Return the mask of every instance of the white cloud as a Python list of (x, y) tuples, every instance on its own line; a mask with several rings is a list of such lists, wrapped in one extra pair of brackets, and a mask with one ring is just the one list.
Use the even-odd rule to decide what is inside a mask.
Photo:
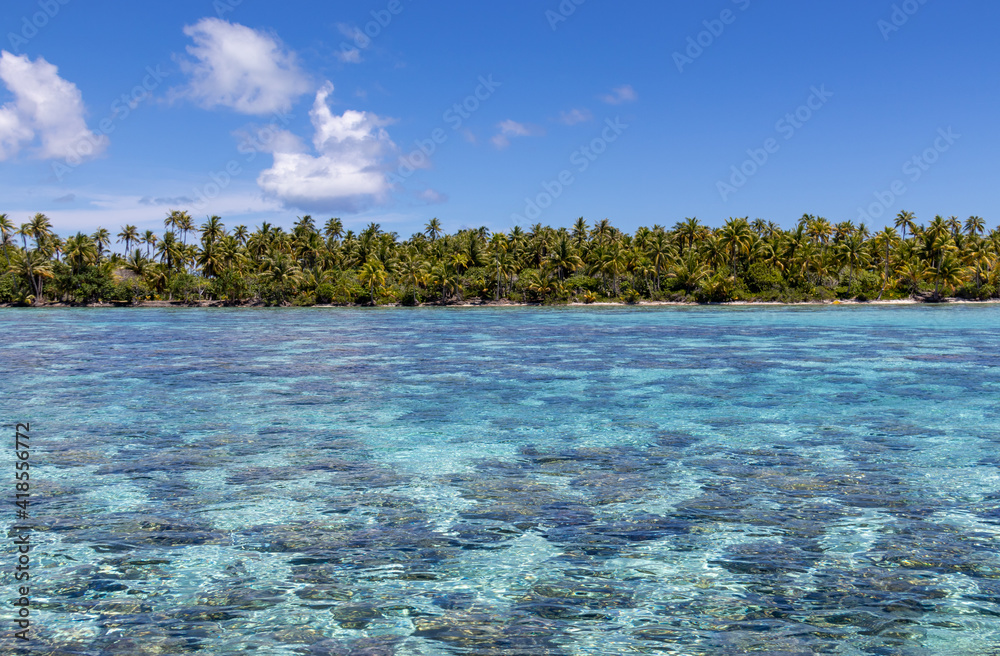
[(568, 112), (564, 111), (560, 113), (559, 121), (565, 125), (570, 126), (577, 124), (591, 121), (593, 117), (592, 113), (588, 110), (574, 109)]
[(437, 204), (444, 204), (448, 199), (447, 195), (432, 189), (426, 189), (418, 195), (420, 199), (430, 205)]
[[(287, 206), (318, 211), (333, 210), (356, 211), (368, 204), (383, 201), (391, 188), (386, 173), (388, 162), (398, 150), (383, 127), (391, 122), (370, 113), (350, 110), (341, 115), (332, 114), (326, 101), (333, 90), (333, 85), (328, 82), (318, 91), (310, 116), (314, 130), (313, 147), (318, 156), (313, 156), (294, 147), (286, 150), (274, 149), (274, 165), (260, 174), (258, 184), (265, 194), (277, 198)], [(284, 139), (277, 139), (278, 143), (294, 143), (294, 136), (286, 132)]]
[(510, 139), (517, 137), (538, 136), (543, 133), (540, 129), (516, 122), (508, 119), (497, 125), (501, 131), (490, 140), (497, 149), (506, 149), (510, 144)]
[(0, 161), (13, 157), (18, 153), (23, 143), (33, 139), (34, 133), (23, 121), (16, 108), (10, 105), (0, 106)]
[(352, 63), (357, 64), (362, 62), (360, 50), (356, 48), (348, 48), (336, 53), (339, 60), (344, 63)]
[(349, 25), (344, 23), (338, 23), (338, 29), (342, 35), (351, 40), (353, 44), (346, 42), (340, 44), (339, 51), (335, 53), (339, 60), (344, 63), (352, 63), (357, 64), (362, 62), (361, 51), (361, 47), (366, 47), (369, 43), (369, 38), (358, 27)]
[(238, 152), (262, 152), (266, 153), (285, 152), (303, 153), (308, 151), (308, 147), (295, 135), (285, 130), (278, 129), (275, 123), (266, 126), (254, 125), (248, 126), (233, 133), (239, 140)]
[(600, 98), (603, 102), (614, 105), (618, 105), (638, 100), (637, 94), (631, 85), (625, 85), (614, 89), (611, 94), (602, 95)]
[(181, 93), (206, 108), (227, 107), (241, 113), (257, 115), (288, 111), (295, 100), (309, 90), (309, 81), (298, 65), (295, 54), (289, 50), (274, 36), (216, 18), (205, 18), (194, 25), (184, 27), (184, 33), (193, 39), (195, 45), (187, 47), (187, 52), (198, 61), (184, 60), (180, 62), (182, 70), (190, 76), (189, 86)]
[(82, 95), (77, 87), (59, 76), (57, 67), (40, 57), (33, 62), (25, 55), (16, 56), (6, 51), (0, 51), (0, 79), (14, 96), (14, 101), (0, 107), (0, 160), (13, 158), (25, 147), (39, 141), (35, 156), (44, 159), (77, 158), (81, 160), (91, 158), (103, 152), (109, 143), (106, 136), (97, 136), (86, 127), (85, 110)]

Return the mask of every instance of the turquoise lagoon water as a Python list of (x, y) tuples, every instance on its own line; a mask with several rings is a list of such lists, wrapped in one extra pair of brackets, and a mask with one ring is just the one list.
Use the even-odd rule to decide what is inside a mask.
[[(434, 655), (439, 654), (1000, 654), (1000, 307), (577, 308), (575, 309), (3, 310), (0, 314), (4, 430), (29, 419), (32, 427), (33, 632), (28, 654)], [(0, 592), (14, 596), (10, 539), (0, 562)], [(3, 449), (0, 495), (12, 495), (13, 454)], [(14, 607), (7, 605), (0, 628), (9, 637)], [(14, 522), (12, 503), (0, 515), (3, 530)], [(0, 651), (26, 648), (7, 638)]]

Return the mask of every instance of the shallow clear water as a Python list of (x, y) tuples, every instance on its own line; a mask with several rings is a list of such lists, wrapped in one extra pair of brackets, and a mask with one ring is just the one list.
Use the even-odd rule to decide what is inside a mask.
[[(3, 420), (11, 439), (16, 421), (32, 423), (33, 652), (64, 654), (629, 654), (1000, 654), (1000, 307), (906, 307), (277, 310), (0, 310)], [(10, 538), (0, 562), (0, 588), (5, 599), (14, 595)], [(0, 454), (0, 495), (12, 496), (13, 453)], [(0, 512), (0, 529), (13, 525), (13, 506)], [(12, 613), (4, 612), (0, 629), (8, 636)]]

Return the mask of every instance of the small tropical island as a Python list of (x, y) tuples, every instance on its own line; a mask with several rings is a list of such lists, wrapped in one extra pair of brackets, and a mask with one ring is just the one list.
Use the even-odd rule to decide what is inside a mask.
[[(54, 233), (50, 218), (40, 213), (17, 228), (5, 213), (0, 215), (4, 272), (0, 279), (0, 303), (5, 306), (92, 305), (137, 306), (171, 304), (239, 306), (392, 305), (626, 303), (658, 302), (689, 303), (763, 302), (772, 303), (902, 301), (942, 302), (951, 298), (982, 302), (1000, 297), (1000, 229), (987, 232), (984, 218), (935, 217), (925, 225), (909, 212), (900, 212), (892, 225), (874, 233), (867, 227), (805, 214), (790, 231), (764, 219), (732, 218), (715, 228), (689, 217), (669, 228), (657, 224), (625, 234), (606, 219), (592, 224), (580, 217), (571, 227), (534, 226), (495, 233), (484, 227), (445, 234), (437, 218), (406, 240), (372, 222), (357, 235), (333, 217), (320, 226), (310, 215), (299, 217), (290, 231), (265, 222), (252, 231), (242, 224), (228, 228), (218, 215), (197, 226), (187, 211), (170, 211), (161, 234), (126, 224), (115, 236), (103, 228), (62, 238)], [(112, 242), (122, 245), (122, 253), (112, 250)]]

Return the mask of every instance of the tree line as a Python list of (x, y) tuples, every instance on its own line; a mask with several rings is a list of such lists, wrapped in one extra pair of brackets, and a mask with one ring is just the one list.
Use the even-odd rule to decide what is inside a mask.
[[(668, 229), (660, 224), (625, 233), (605, 219), (591, 225), (582, 217), (569, 228), (538, 225), (494, 233), (484, 227), (445, 234), (437, 218), (406, 240), (374, 223), (356, 234), (333, 217), (320, 226), (309, 215), (298, 217), (290, 231), (266, 222), (253, 230), (241, 224), (227, 229), (221, 217), (212, 216), (198, 226), (186, 211), (170, 211), (161, 234), (126, 224), (115, 236), (105, 229), (59, 238), (44, 213), (17, 227), (0, 213), (4, 273), (0, 278), (0, 303), (23, 304), (211, 300), (272, 305), (448, 303), (473, 300), (539, 303), (660, 300), (702, 302), (746, 300), (790, 302), (841, 299), (875, 300), (915, 297), (931, 300), (952, 296), (982, 300), (997, 297), (1000, 289), (1000, 230), (988, 231), (982, 218), (935, 217), (925, 225), (909, 212), (901, 212), (892, 225), (873, 233), (865, 226), (805, 214), (791, 230), (761, 219), (731, 218), (715, 229), (689, 217)], [(112, 249), (112, 242), (123, 245), (123, 255)]]

